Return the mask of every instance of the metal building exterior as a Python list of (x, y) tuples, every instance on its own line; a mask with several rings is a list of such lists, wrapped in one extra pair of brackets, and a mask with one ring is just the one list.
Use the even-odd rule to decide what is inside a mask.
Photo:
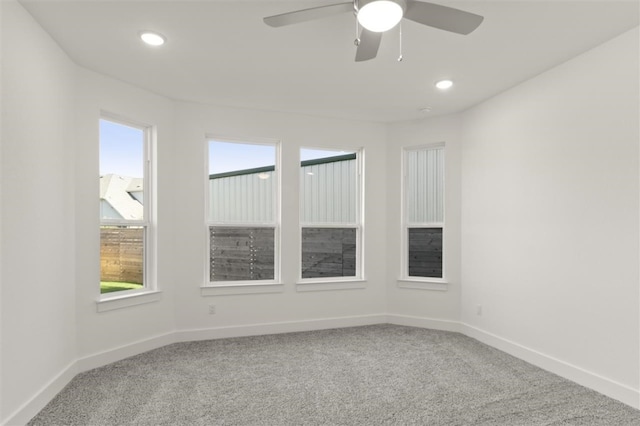
[[(305, 161), (301, 162), (301, 170), (300, 175), (303, 198), (301, 202), (301, 223), (355, 223), (357, 213), (356, 196), (352, 193), (357, 186), (357, 165), (355, 153), (341, 156)], [(275, 200), (276, 182), (274, 169), (268, 167), (209, 175), (209, 220), (213, 223), (273, 223), (273, 204)]]
[(406, 193), (407, 221), (410, 224), (442, 223), (444, 219), (444, 147), (407, 151), (405, 170)]
[(209, 180), (209, 221), (216, 223), (272, 223), (273, 221), (276, 185), (275, 172), (272, 168), (262, 168), (210, 175)]

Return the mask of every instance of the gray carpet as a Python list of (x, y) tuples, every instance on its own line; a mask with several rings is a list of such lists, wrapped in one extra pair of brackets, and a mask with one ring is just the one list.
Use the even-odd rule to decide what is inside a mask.
[(391, 325), (378, 325), (331, 330), (174, 344), (80, 374), (46, 407), (28, 425), (393, 425), (640, 425), (640, 411), (542, 370), (460, 334)]

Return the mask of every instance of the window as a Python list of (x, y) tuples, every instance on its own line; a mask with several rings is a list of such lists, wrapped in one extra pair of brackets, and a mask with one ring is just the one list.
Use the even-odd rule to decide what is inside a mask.
[(135, 293), (151, 287), (149, 277), (150, 251), (149, 249), (152, 238), (150, 230), (151, 217), (149, 172), (148, 168), (150, 152), (150, 128), (107, 118), (101, 118), (99, 124), (100, 209), (100, 294), (119, 292)]
[(342, 280), (346, 278), (362, 279), (361, 244), (362, 235), (361, 178), (358, 152), (352, 152), (308, 149), (302, 148), (301, 153), (300, 184), (301, 198), (300, 212), (301, 220), (301, 279)]
[(443, 266), (444, 200), (444, 145), (440, 144), (421, 148), (405, 150), (403, 183), (404, 203), (403, 248), (403, 277), (442, 281), (444, 277)]
[(279, 243), (278, 209), (279, 197), (278, 170), (277, 166), (278, 146), (273, 143), (240, 142), (216, 139), (208, 140), (208, 163), (207, 186), (208, 195), (207, 218), (207, 236), (209, 244), (208, 257), (208, 277), (209, 285), (247, 284), (272, 283), (279, 281), (278, 251)]

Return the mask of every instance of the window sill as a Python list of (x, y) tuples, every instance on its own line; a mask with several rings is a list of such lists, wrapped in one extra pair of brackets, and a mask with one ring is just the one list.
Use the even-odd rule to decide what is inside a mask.
[(362, 289), (366, 288), (366, 280), (362, 279), (357, 279), (324, 280), (315, 279), (307, 281), (300, 281), (296, 283), (296, 289), (298, 292), (321, 291), (329, 291), (355, 289)]
[(284, 291), (284, 285), (280, 283), (235, 283), (233, 284), (213, 285), (201, 286), (201, 296), (205, 297), (210, 296), (232, 295), (253, 294), (276, 293), (280, 293)]
[(143, 291), (145, 292), (140, 292), (109, 296), (103, 296), (96, 302), (97, 308), (97, 312), (105, 312), (132, 306), (155, 302), (159, 301), (161, 298), (161, 291)]
[(436, 291), (448, 291), (449, 283), (442, 279), (424, 279), (406, 278), (398, 279), (398, 287), (402, 288), (413, 289)]

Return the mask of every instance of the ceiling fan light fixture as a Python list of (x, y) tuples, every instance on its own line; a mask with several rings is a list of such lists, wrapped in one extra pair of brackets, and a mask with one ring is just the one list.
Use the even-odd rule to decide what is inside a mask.
[(389, 0), (374, 0), (361, 6), (357, 14), (357, 19), (360, 25), (366, 29), (373, 32), (384, 32), (396, 26), (403, 17), (404, 11), (403, 7), (397, 2)]

